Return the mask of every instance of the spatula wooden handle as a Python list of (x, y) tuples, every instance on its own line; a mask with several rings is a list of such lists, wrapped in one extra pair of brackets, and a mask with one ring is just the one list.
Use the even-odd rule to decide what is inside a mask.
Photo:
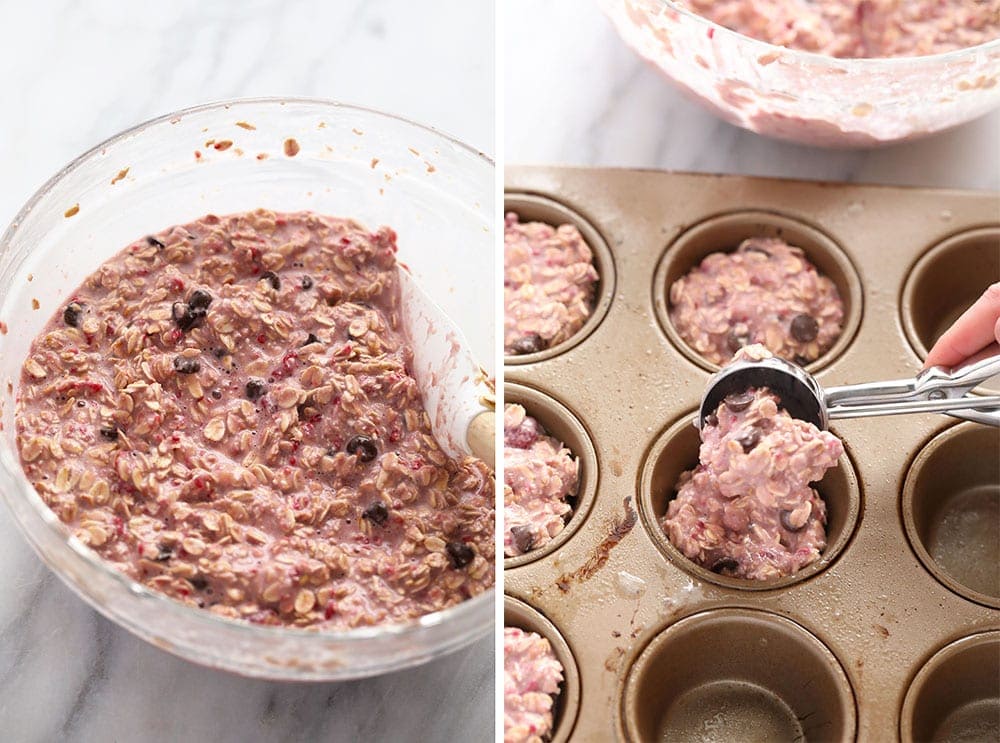
[(495, 470), (496, 445), (495, 422), (495, 411), (484, 411), (476, 416), (470, 423), (467, 434), (467, 441), (473, 454), (484, 461), (490, 468)]

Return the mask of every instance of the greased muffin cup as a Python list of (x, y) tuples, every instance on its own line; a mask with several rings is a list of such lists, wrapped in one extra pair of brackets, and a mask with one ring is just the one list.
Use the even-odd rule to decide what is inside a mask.
[(788, 619), (762, 611), (722, 608), (699, 613), (676, 622), (655, 636), (636, 659), (625, 681), (623, 711), (626, 734), (637, 740), (698, 741), (709, 731), (715, 740), (751, 740), (774, 741), (806, 740), (853, 741), (856, 719), (854, 699), (847, 677), (833, 654), (809, 632)]
[[(985, 226), (962, 231), (935, 245), (921, 255), (914, 265), (903, 288), (900, 310), (902, 323), (911, 346), (921, 359), (925, 359), (935, 339), (949, 327), (991, 284), (1000, 282), (1000, 226)], [(985, 394), (1000, 394), (1000, 381), (992, 381), (976, 389)]]
[(996, 726), (1000, 711), (1000, 632), (982, 632), (956, 641), (934, 654), (919, 670), (911, 683), (905, 697), (901, 717), (900, 733), (903, 740), (964, 741), (983, 741), (996, 740)]
[(571, 649), (555, 625), (535, 609), (524, 602), (509, 596), (504, 596), (504, 627), (516, 627), (529, 632), (533, 632), (547, 639), (556, 657), (563, 669), (563, 681), (553, 703), (553, 725), (551, 743), (565, 743), (570, 740), (579, 710), (581, 695), (579, 672)]
[(233, 622), (156, 594), (115, 571), (73, 537), (24, 478), (15, 445), (14, 395), (30, 342), (69, 293), (104, 260), (138, 238), (210, 213), (228, 214), (262, 207), (279, 211), (303, 210), (354, 218), (373, 228), (389, 224), (399, 235), (399, 259), (410, 266), (421, 285), (457, 322), (488, 371), (492, 371), (494, 327), (492, 312), (470, 312), (469, 307), (491, 307), (494, 289), (492, 258), (494, 170), (490, 159), (443, 134), (397, 117), (329, 101), (290, 99), (252, 99), (203, 105), (160, 117), (117, 135), (68, 164), (26, 204), (0, 240), (0, 480), (0, 493), (29, 543), (66, 584), (102, 614), (155, 645), (194, 662), (251, 676), (296, 680), (331, 680), (369, 676), (431, 660), (488, 634), (495, 624), (495, 590), (409, 623), (362, 628), (343, 632), (314, 632)]
[[(507, 191), (546, 196), (584, 212), (610, 245), (617, 269), (615, 297), (605, 318), (583, 343), (544, 360), (504, 367), (508, 385), (542, 390), (571, 410), (592, 440), (600, 479), (587, 520), (558, 549), (506, 572), (505, 593), (535, 608), (556, 625), (574, 651), (583, 699), (574, 729), (573, 741), (657, 741), (716, 731), (801, 735), (807, 740), (924, 740), (928, 724), (940, 731), (949, 719), (995, 721), (981, 711), (1000, 706), (1000, 694), (966, 665), (950, 665), (944, 676), (955, 692), (923, 728), (904, 725), (904, 699), (922, 666), (946, 645), (1000, 631), (1000, 608), (945, 579), (931, 558), (920, 555), (917, 545), (950, 524), (949, 515), (987, 512), (1000, 494), (1000, 453), (994, 429), (940, 415), (838, 420), (833, 428), (847, 452), (816, 486), (828, 505), (827, 547), (818, 562), (787, 578), (759, 585), (710, 573), (682, 557), (656, 527), (679, 474), (696, 463), (698, 436), (690, 422), (711, 372), (671, 339), (664, 326), (665, 266), (681, 256), (686, 237), (719, 218), (733, 219), (738, 232), (777, 218), (820, 236), (829, 263), (815, 262), (831, 279), (842, 265), (849, 305), (842, 345), (812, 367), (823, 386), (913, 376), (923, 363), (903, 324), (902, 296), (919, 258), (954, 236), (999, 228), (996, 194), (875, 187), (629, 170), (515, 166), (506, 170)], [(962, 559), (996, 562), (996, 548), (987, 536), (980, 546), (962, 544)], [(971, 301), (984, 277), (966, 271), (959, 303)], [(938, 494), (944, 512), (926, 508)], [(738, 238), (718, 233), (734, 248)]]
[(948, 588), (973, 601), (1000, 610), (1000, 489), (996, 459), (1000, 446), (1000, 429), (972, 423), (962, 423), (939, 433), (919, 450), (907, 474), (903, 487), (902, 510), (906, 532), (913, 550), (926, 568)]
[(540, 222), (556, 227), (567, 224), (576, 227), (584, 241), (591, 249), (593, 256), (593, 264), (599, 276), (595, 284), (592, 312), (581, 327), (564, 341), (534, 353), (506, 355), (503, 363), (513, 365), (534, 363), (560, 354), (583, 342), (603, 320), (611, 304), (615, 289), (615, 266), (611, 251), (600, 234), (583, 215), (558, 201), (537, 194), (506, 192), (504, 198), (504, 212), (517, 214), (520, 222)]

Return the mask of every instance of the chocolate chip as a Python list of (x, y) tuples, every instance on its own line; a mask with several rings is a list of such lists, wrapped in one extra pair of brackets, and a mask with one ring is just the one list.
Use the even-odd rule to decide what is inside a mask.
[(727, 408), (732, 412), (740, 412), (747, 409), (753, 401), (754, 397), (754, 393), (748, 390), (741, 393), (732, 393), (724, 398), (724, 402)]
[(197, 309), (207, 309), (213, 301), (213, 297), (208, 291), (201, 289), (196, 289), (190, 296), (188, 300), (188, 306)]
[(166, 546), (162, 545), (158, 545), (158, 552), (157, 556), (153, 559), (157, 562), (164, 562), (172, 558), (174, 553), (172, 549)]
[(104, 426), (99, 429), (99, 432), (102, 437), (111, 441), (114, 441), (118, 439), (120, 430), (117, 425), (111, 425), (107, 426)]
[(737, 442), (742, 446), (744, 453), (748, 453), (756, 447), (760, 441), (761, 437), (761, 432), (757, 427), (752, 427), (737, 438)]
[(730, 331), (727, 337), (727, 348), (734, 354), (747, 345), (749, 345), (751, 340), (750, 335), (746, 333), (738, 333), (735, 331)]
[(715, 413), (711, 413), (705, 417), (704, 421), (704, 425), (709, 427), (713, 427), (718, 425), (719, 421), (718, 417)]
[(712, 564), (709, 569), (714, 573), (723, 574), (723, 571), (734, 571), (739, 568), (739, 564), (733, 557), (722, 557)]
[(800, 526), (796, 527), (792, 525), (789, 519), (793, 510), (787, 509), (781, 511), (779, 515), (779, 519), (782, 526), (784, 528), (790, 532), (795, 533), (802, 530), (805, 526), (807, 522), (805, 522)]
[(217, 348), (212, 350), (213, 356), (217, 359), (222, 359), (228, 355), (228, 351), (224, 348)]
[(203, 307), (193, 307), (186, 303), (180, 302), (175, 302), (172, 306), (172, 316), (178, 328), (185, 332), (199, 326), (207, 315), (207, 310)]
[(165, 244), (156, 238), (152, 236), (147, 236), (146, 239), (148, 244), (155, 247), (160, 250), (165, 249)]
[(540, 335), (536, 333), (530, 333), (515, 341), (512, 345), (513, 351), (517, 354), (528, 354), (541, 351), (545, 346), (544, 342)]
[(188, 580), (194, 589), (198, 591), (202, 591), (206, 588), (208, 584), (206, 579), (202, 577), (196, 577)]
[(348, 453), (353, 455), (357, 454), (361, 462), (369, 462), (375, 459), (378, 455), (378, 449), (374, 439), (366, 435), (356, 435), (347, 442), (345, 449)]
[(301, 279), (301, 288), (304, 290), (310, 290), (314, 286), (314, 282), (311, 276), (307, 275), (303, 275)]
[(511, 533), (515, 545), (520, 553), (526, 553), (532, 549), (534, 542), (534, 536), (530, 527), (526, 525), (516, 526), (511, 528)]
[(449, 556), (452, 566), (457, 569), (463, 568), (472, 562), (475, 556), (474, 551), (467, 545), (461, 542), (448, 542), (446, 545), (446, 550)]
[(379, 526), (385, 525), (389, 517), (389, 513), (387, 508), (381, 501), (376, 501), (367, 507), (362, 514), (363, 518)]
[(266, 280), (275, 291), (280, 290), (281, 284), (280, 277), (273, 271), (266, 271), (261, 276), (261, 280)]
[(252, 378), (245, 384), (245, 392), (248, 400), (255, 401), (264, 395), (267, 391), (267, 386), (264, 381), (256, 378)]
[(313, 333), (309, 333), (306, 340), (302, 345), (303, 347), (319, 342), (319, 338)]
[(791, 322), (790, 329), (792, 337), (797, 341), (804, 343), (810, 342), (816, 338), (819, 327), (817, 321), (809, 314), (802, 313), (795, 316)]
[(173, 360), (173, 367), (175, 371), (181, 374), (195, 374), (201, 370), (201, 365), (198, 359), (181, 356), (175, 356)]
[(76, 302), (72, 302), (65, 307), (63, 314), (63, 319), (66, 325), (77, 328), (80, 316), (83, 312), (83, 305)]

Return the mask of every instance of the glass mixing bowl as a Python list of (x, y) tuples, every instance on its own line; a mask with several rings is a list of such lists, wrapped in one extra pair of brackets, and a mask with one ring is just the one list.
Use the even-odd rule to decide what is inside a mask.
[(301, 680), (335, 680), (373, 675), (421, 663), (459, 648), (488, 633), (494, 624), (495, 590), (410, 623), (331, 633), (260, 626), (220, 618), (150, 591), (111, 568), (75, 539), (42, 501), (21, 472), (15, 441), (14, 402), (20, 371), (31, 342), (63, 300), (98, 265), (140, 236), (211, 213), (223, 214), (261, 207), (285, 211), (307, 209), (331, 215), (353, 217), (370, 226), (389, 225), (398, 232), (399, 258), (462, 329), (483, 366), (493, 374), (494, 344), (493, 299), (494, 165), (486, 156), (440, 133), (387, 114), (325, 101), (262, 99), (209, 104), (162, 117), (119, 134), (76, 159), (41, 188), (14, 219), (0, 243), (0, 492), (30, 544), (67, 585), (105, 616), (157, 646), (195, 662), (252, 676)]
[(962, 124), (1000, 106), (1000, 40), (948, 53), (918, 57), (874, 59), (842, 59), (775, 46), (726, 29), (667, 0), (599, 0), (623, 39), (639, 54), (724, 120), (759, 134), (814, 145), (848, 147), (874, 146), (916, 138)]

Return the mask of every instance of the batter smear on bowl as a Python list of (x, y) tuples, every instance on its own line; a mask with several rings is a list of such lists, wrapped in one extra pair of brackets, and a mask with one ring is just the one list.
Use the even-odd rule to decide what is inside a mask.
[(387, 227), (371, 232), (355, 221), (303, 213), (281, 214), (262, 210), (224, 217), (209, 216), (138, 241), (98, 268), (65, 303), (32, 344), (22, 375), (17, 404), (17, 440), (24, 472), (43, 500), (78, 537), (124, 575), (173, 598), (223, 616), (267, 624), (338, 629), (408, 620), (475, 596), (493, 584), (494, 489), (489, 469), (477, 459), (450, 460), (435, 442), (409, 364), (412, 353), (401, 332), (395, 233)]
[[(821, 480), (826, 470), (835, 466), (843, 451), (843, 443), (832, 434), (793, 417), (779, 408), (780, 400), (766, 388), (728, 395), (702, 427), (698, 467), (680, 476), (676, 496), (670, 503), (661, 525), (672, 543), (688, 558), (716, 573), (751, 580), (770, 580), (790, 575), (817, 560), (826, 545), (826, 505), (809, 483)], [(749, 348), (739, 356), (767, 357), (763, 348)]]
[(842, 331), (844, 304), (833, 281), (823, 275), (806, 259), (802, 250), (776, 238), (752, 238), (744, 241), (733, 253), (711, 253), (697, 266), (671, 285), (669, 293), (669, 316), (680, 337), (702, 357), (721, 366), (743, 347), (761, 343), (774, 355), (803, 365), (815, 360), (834, 344)]
[(745, 35), (780, 46), (842, 58), (898, 57), (937, 54), (982, 44), (1000, 37), (1000, 0), (681, 0), (680, 4), (717, 23)]
[(505, 221), (504, 305), (505, 309), (504, 348), (507, 355), (518, 355), (538, 352), (567, 340), (580, 329), (593, 311), (596, 283), (598, 279), (591, 250), (575, 226), (567, 224), (556, 228), (541, 222), (520, 223), (517, 213), (507, 213)]
[(527, 632), (519, 628), (504, 627), (504, 743), (539, 743), (550, 739), (554, 724), (553, 705), (563, 680), (563, 668), (554, 653), (547, 639), (533, 632)]
[(529, 416), (521, 405), (506, 404), (504, 410), (504, 442), (505, 556), (517, 556), (542, 547), (561, 532), (572, 509), (566, 499), (577, 493), (580, 465), (568, 448), (556, 438), (548, 435), (536, 419)]

